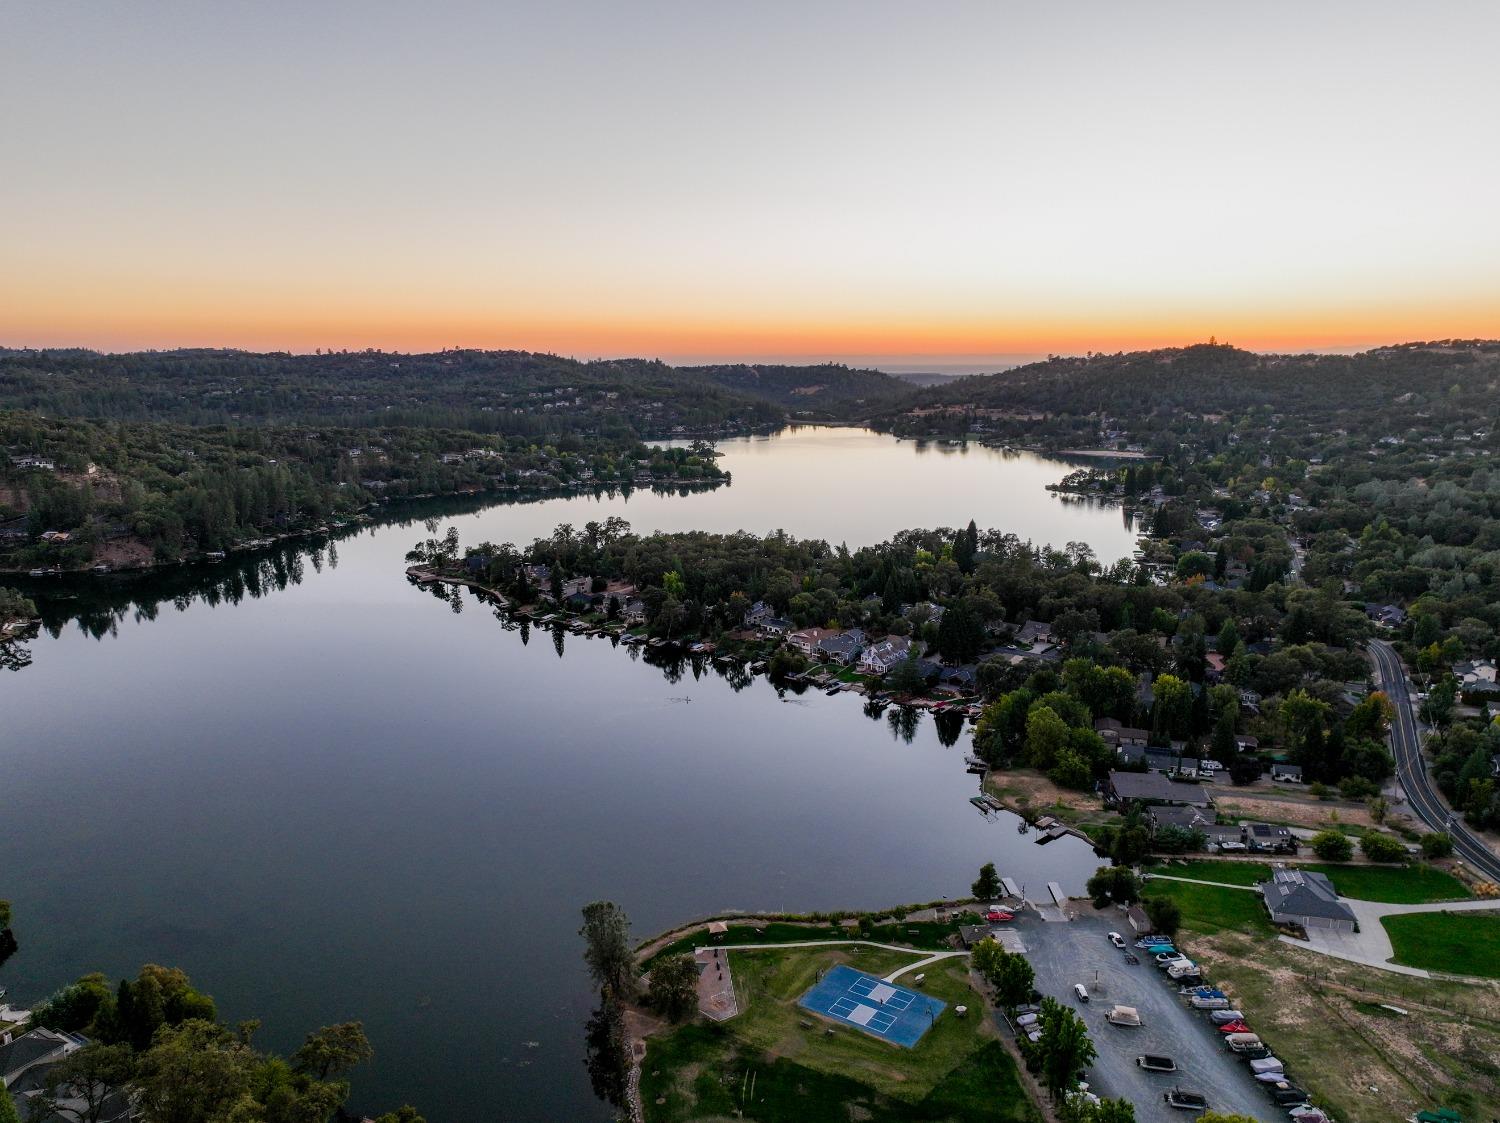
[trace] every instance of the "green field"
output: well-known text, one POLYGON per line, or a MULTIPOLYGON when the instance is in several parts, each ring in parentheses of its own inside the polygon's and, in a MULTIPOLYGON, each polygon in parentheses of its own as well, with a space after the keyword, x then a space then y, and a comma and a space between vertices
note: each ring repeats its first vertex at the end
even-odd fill
POLYGON ((1223 887, 1159 880, 1148 881, 1143 892, 1148 896, 1173 898, 1182 910, 1182 928, 1209 934, 1227 930, 1257 935, 1273 935, 1273 929, 1259 893, 1227 885, 1223 887))
POLYGON ((1425 865, 1390 866, 1314 864, 1300 867, 1328 875, 1341 896, 1384 903, 1417 903, 1467 899, 1471 896, 1461 881, 1444 871, 1425 865))
POLYGON ((1037 1120, 1011 1059, 985 1024, 983 999, 969 988, 966 960, 958 959, 929 966, 925 989, 951 1005, 913 1049, 902 1049, 845 1026, 834 1027, 796 1006, 796 999, 814 983, 818 971, 843 961, 874 974, 888 972, 913 957, 877 949, 811 948, 731 954, 742 1013, 724 1025, 691 1024, 650 1042, 642 1076, 642 1097, 648 1123, 744 1117, 764 1121, 859 1119, 887 1123, 907 1121, 1037 1120), (971 1016, 961 1020, 952 1015, 953 1004, 968 1005, 971 1016))
MULTIPOLYGON (((1427 865, 1386 866, 1318 863, 1295 867, 1328 875, 1342 896, 1384 903, 1421 903, 1469 898, 1470 894, 1460 881, 1446 872, 1427 865)), ((1257 862, 1225 861, 1195 859, 1183 862, 1162 863, 1151 868, 1150 872, 1229 885, 1252 885, 1270 879, 1271 866, 1257 862)))
POLYGON ((1247 886, 1268 880, 1271 875, 1271 869, 1268 865, 1257 862, 1202 860, 1195 859, 1182 862, 1162 863, 1150 868, 1148 872, 1168 876, 1215 882, 1221 884, 1247 886))
POLYGON ((1381 921, 1388 933, 1395 951, 1394 961, 1401 964, 1446 973, 1500 978, 1500 915, 1489 913, 1461 913, 1431 912, 1382 917, 1381 921))
POLYGON ((849 940, 868 939, 876 942, 896 944, 922 950, 949 950, 949 940, 962 924, 978 923, 978 914, 962 913, 947 921, 897 921, 874 925, 866 936, 857 929, 835 924, 801 924, 777 921, 731 923, 725 936, 711 937, 704 928, 697 928, 653 953, 651 961, 665 955, 685 952, 701 947, 741 944, 790 943, 818 940, 849 940))

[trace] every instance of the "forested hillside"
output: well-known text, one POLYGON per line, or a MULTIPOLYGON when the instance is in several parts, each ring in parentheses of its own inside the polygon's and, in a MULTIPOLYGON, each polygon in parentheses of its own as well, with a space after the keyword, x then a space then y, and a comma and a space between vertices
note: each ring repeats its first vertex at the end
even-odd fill
POLYGON ((1400 429, 1415 415, 1454 419, 1492 412, 1497 398, 1493 384, 1500 375, 1500 341, 1451 341, 1439 344, 1404 344, 1351 355, 1264 355, 1212 343, 1175 349, 1069 358, 1057 357, 996 374, 971 377, 919 392, 906 407, 889 410, 878 423, 903 434, 951 435, 989 432, 1041 441, 1112 440, 1111 430, 1138 438, 1175 421, 1192 421, 1255 409, 1286 416, 1288 426, 1311 430, 1380 424, 1400 429))
POLYGON ((47 414, 113 420, 173 421, 188 424, 337 424, 460 428, 485 433, 534 436, 562 433, 624 437, 709 436, 779 425, 784 412, 761 396, 739 394, 707 378, 647 360, 580 362, 559 356, 512 351, 453 351, 413 355, 371 351, 300 355, 219 350, 192 350, 106 354, 80 350, 0 351, 0 408, 34 410, 47 414))
POLYGON ((911 398, 913 393, 912 387, 894 376, 875 370, 855 369, 839 364, 800 366, 762 364, 732 364, 681 368, 685 373, 700 376, 736 392, 769 401, 786 409, 792 416, 806 420, 858 420, 889 409, 911 398))
POLYGON ((74 569, 90 565, 131 566, 230 549, 257 536, 304 531, 355 512, 378 499, 422 495, 697 484, 722 478, 710 446, 648 448, 627 437, 561 437, 547 441, 442 428, 390 427, 190 426, 162 423, 47 419, 30 412, 0 412, 0 446, 10 453, 0 464, 0 569, 74 569))

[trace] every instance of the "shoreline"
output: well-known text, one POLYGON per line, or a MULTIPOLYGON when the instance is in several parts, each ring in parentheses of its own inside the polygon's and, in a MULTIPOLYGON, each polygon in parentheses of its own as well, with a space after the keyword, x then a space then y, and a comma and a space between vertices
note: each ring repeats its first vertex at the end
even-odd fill
POLYGON ((218 565, 288 542, 298 541, 350 529, 352 525, 381 525, 380 511, 400 503, 474 499, 496 496, 514 496, 517 502, 542 501, 610 491, 654 490, 658 487, 712 490, 731 482, 727 473, 721 478, 668 483, 660 481, 634 486, 628 482, 613 487, 564 485, 554 488, 530 488, 523 490, 511 486, 458 492, 411 494, 373 501, 337 519, 312 527, 260 536, 219 551, 197 551, 183 558, 132 565, 106 565, 101 570, 99 562, 78 568, 39 567, 23 568, 0 567, 0 578, 19 578, 34 581, 62 578, 72 579, 116 576, 131 577, 146 576, 170 569, 218 565))

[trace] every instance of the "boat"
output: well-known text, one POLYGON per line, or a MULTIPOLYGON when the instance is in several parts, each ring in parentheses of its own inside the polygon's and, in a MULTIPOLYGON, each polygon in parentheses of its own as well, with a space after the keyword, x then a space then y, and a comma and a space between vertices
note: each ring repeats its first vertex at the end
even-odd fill
POLYGON ((1175 1072, 1177 1068, 1174 1060, 1170 1056, 1149 1054, 1137 1056, 1136 1062, 1139 1067, 1147 1071, 1156 1072, 1175 1072))
POLYGON ((1195 1091, 1188 1090, 1177 1087, 1166 1093, 1163 1097, 1168 1106, 1175 1108, 1203 1112, 1208 1108, 1208 1101, 1204 1095, 1195 1091))
POLYGON ((833 687, 825 691, 827 696, 833 696, 842 692, 842 687, 833 687))

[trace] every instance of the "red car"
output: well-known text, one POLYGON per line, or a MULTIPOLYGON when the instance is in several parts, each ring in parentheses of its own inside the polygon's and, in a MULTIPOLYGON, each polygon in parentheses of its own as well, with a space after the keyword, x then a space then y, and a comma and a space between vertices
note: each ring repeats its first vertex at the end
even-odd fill
POLYGON ((985 915, 985 919, 989 922, 1004 922, 1014 920, 1014 914, 1009 912, 997 909, 991 909, 985 915))
POLYGON ((1249 1027, 1244 1021, 1233 1021, 1217 1027, 1221 1033, 1229 1034, 1232 1033, 1246 1033, 1251 1032, 1249 1027))

